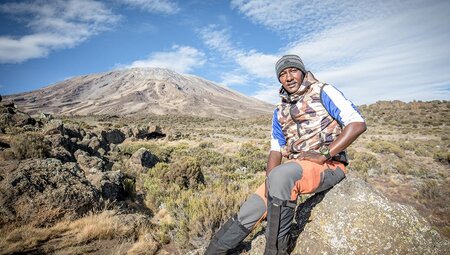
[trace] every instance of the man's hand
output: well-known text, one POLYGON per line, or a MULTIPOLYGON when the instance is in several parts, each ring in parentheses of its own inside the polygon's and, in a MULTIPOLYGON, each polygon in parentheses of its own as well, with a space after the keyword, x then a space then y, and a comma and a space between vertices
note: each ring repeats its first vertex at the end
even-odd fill
POLYGON ((298 157, 298 159, 302 160, 306 160, 320 164, 324 164, 327 160, 327 158, 323 155, 317 152, 313 151, 308 151, 306 152, 302 152, 298 157))

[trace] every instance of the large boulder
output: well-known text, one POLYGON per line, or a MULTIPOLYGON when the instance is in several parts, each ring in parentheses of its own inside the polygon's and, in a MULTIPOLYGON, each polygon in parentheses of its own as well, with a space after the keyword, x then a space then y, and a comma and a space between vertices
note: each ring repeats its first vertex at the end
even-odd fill
POLYGON ((63 164, 60 160, 48 158, 50 159, 31 159, 18 162, 0 162, 0 168, 2 169, 0 181, 0 225, 11 223, 31 223, 37 225, 50 225, 60 218, 72 219, 82 215, 98 207, 100 196, 99 192, 86 178, 83 171, 79 169, 75 163, 67 163, 63 164))
POLYGON ((78 147, 77 143, 72 141, 66 136, 64 136, 60 134, 53 134, 51 135, 46 135, 45 138, 47 140, 51 143, 51 153, 50 157, 56 158, 64 162, 73 161, 74 161, 73 153, 78 149, 78 147))
MULTIPOLYGON (((421 215, 412 207, 392 202, 372 189, 363 180, 353 177, 349 177, 331 190, 317 194, 309 198, 297 208, 296 219, 292 233, 297 242, 292 254, 346 254, 449 254, 450 248, 450 241, 439 235, 421 215)), ((252 241, 250 254, 263 254, 265 239, 262 235, 252 241)))
POLYGON ((128 168, 132 170, 134 171, 132 172, 141 172, 156 165, 159 161, 158 157, 145 148, 140 148, 140 149, 133 153, 129 160, 126 163, 128 168))
POLYGON ((86 174, 94 174, 96 173, 105 171, 105 162, 100 158, 95 156, 91 156, 86 152, 81 150, 77 150, 74 154, 74 155, 79 166, 85 173, 86 174))
POLYGON ((125 139, 125 134, 121 131, 118 129, 112 129, 114 130, 102 131, 101 134, 102 140, 106 142, 108 145, 111 144, 118 144, 122 143, 125 139))
POLYGON ((32 126, 36 124, 36 120, 26 113, 19 111, 14 103, 4 103, 0 104, 0 127, 13 126, 20 127, 29 126, 27 125, 32 126))
MULTIPOLYGON (((131 129, 132 136, 139 139, 156 139, 165 137, 166 135, 163 131, 161 127, 156 125, 148 124, 149 125, 136 126, 132 128, 131 129)), ((128 130, 123 130, 125 134, 128 133, 128 130)))
POLYGON ((125 199, 127 195, 125 184, 125 180, 126 178, 123 172, 119 171, 109 171, 107 172, 102 172, 94 174, 88 176, 88 178, 93 185, 100 191, 102 196, 104 200, 119 201, 125 199))

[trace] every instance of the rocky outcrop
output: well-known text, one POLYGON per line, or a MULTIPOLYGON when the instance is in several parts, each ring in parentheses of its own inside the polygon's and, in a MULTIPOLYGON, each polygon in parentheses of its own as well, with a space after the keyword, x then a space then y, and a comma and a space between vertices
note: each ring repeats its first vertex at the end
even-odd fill
MULTIPOLYGON (((296 219, 292 232, 297 242, 292 254, 372 254, 447 254, 450 250, 450 241, 442 238, 418 212, 411 207, 392 202, 372 189, 362 180, 353 177, 349 177, 327 192, 317 194, 309 198, 297 208, 296 219)), ((262 254, 264 249, 265 241, 264 235, 260 235, 252 241, 251 248, 249 254, 262 254)))
POLYGON ((101 172, 93 174, 88 175, 87 177, 92 184, 99 190, 104 200, 117 201, 123 200, 127 196, 127 191, 125 186, 125 182, 126 176, 122 171, 110 171, 106 172, 101 172))
POLYGON ((133 170, 136 171, 145 171, 145 170, 154 166, 158 163, 159 159, 147 149, 143 148, 141 148, 135 152, 126 163, 128 168, 133 170))
POLYGON ((1 168, 5 169, 0 180, 0 225, 12 222, 31 223, 38 225, 44 225, 51 224, 56 220, 63 218, 71 219, 87 213, 99 205, 100 193, 86 178, 83 171, 79 169, 75 163, 67 163, 63 164, 60 160, 48 158, 50 159, 30 159, 21 161, 14 166, 9 165, 5 162, 1 163, 1 168))
POLYGON ((104 143, 111 144, 118 144, 122 143, 125 139, 125 135, 119 130, 118 129, 115 129, 107 131, 102 131, 101 134, 102 140, 106 142, 104 143))
POLYGON ((28 114, 17 109, 15 104, 10 102, 5 102, 0 104, 0 128, 4 128, 8 126, 17 127, 27 128, 31 130, 38 126, 41 126, 42 123, 38 122, 28 114))

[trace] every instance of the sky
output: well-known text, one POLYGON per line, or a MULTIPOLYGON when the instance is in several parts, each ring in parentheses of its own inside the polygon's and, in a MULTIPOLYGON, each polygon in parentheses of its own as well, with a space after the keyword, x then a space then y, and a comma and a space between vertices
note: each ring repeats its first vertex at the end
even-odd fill
POLYGON ((165 67, 180 73, 196 75, 239 92, 274 104, 279 101, 278 91, 280 87, 273 65, 283 54, 297 54, 302 58, 305 65, 320 81, 334 85, 357 105, 374 103, 381 100, 401 100, 406 102, 414 100, 450 100, 450 0, 391 0, 387 1, 359 0, 352 1, 340 0, 234 0, 230 1, 218 0, 203 1, 199 0, 111 0, 105 1, 83 0, 60 0, 10 1, 0 0, 0 95, 7 95, 35 90, 76 76, 134 67, 165 67))

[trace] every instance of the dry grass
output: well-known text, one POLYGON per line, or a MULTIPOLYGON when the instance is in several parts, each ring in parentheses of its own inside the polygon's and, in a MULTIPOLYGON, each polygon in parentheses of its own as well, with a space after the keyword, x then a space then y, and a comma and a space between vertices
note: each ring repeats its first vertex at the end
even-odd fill
MULTIPOLYGON (((124 225, 119 222, 118 218, 114 216, 114 212, 108 211, 104 211, 99 214, 92 214, 70 223, 68 227, 70 229, 69 234, 74 236, 77 243, 85 243, 89 242, 93 240, 105 240, 119 238, 125 238, 131 236, 133 233, 133 228, 129 226, 124 225)), ((61 225, 59 223, 56 227, 61 225)))
POLYGON ((13 226, 1 229, 1 236, 5 237, 0 240, 0 250, 6 254, 20 252, 43 251, 49 248, 44 246, 47 242, 55 242, 55 246, 68 249, 99 240, 124 240, 133 236, 136 234, 132 226, 128 226, 122 223, 119 217, 116 217, 114 211, 103 211, 97 214, 91 214, 77 220, 71 222, 63 221, 51 227, 45 228, 36 227, 32 225, 28 225, 15 228, 13 226))
POLYGON ((142 234, 138 239, 138 241, 133 244, 131 248, 127 251, 126 255, 152 255, 156 254, 160 247, 159 243, 149 234, 142 234))

